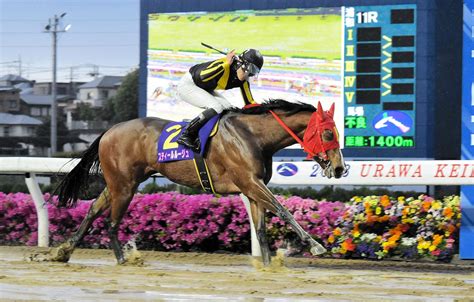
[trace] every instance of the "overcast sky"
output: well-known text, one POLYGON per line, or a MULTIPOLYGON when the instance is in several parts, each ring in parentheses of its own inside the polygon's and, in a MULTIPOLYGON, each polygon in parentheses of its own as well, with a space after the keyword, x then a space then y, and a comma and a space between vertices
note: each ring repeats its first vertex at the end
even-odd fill
POLYGON ((88 81, 93 79, 88 73, 95 71, 91 65, 99 65, 99 74, 104 75, 123 75, 133 68, 138 66, 139 60, 139 0, 0 0, 0 76, 19 73, 19 61, 21 60, 21 75, 31 80, 44 81, 51 81, 52 49, 52 39, 51 34, 42 32, 48 23, 48 19, 66 12, 67 14, 61 21, 62 28, 71 23, 71 29, 65 33, 59 33, 58 46, 58 81, 69 82, 72 68, 74 80, 88 81))

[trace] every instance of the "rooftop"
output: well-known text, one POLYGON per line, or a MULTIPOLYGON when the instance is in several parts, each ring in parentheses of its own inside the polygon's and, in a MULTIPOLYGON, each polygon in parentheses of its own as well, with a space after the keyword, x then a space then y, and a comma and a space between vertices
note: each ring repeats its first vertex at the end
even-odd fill
POLYGON ((118 85, 120 84, 124 77, 122 76, 104 76, 98 78, 94 80, 79 86, 79 89, 86 88, 114 88, 118 85))
POLYGON ((11 74, 8 74, 1 77, 0 76, 0 81, 7 81, 24 82, 30 82, 30 81, 20 76, 11 74))
POLYGON ((20 91, 20 89, 18 89, 12 86, 0 86, 0 92, 3 91, 20 91))
MULTIPOLYGON (((21 93, 23 94, 20 94, 20 98, 26 103, 30 105, 51 105, 53 100, 52 95, 43 95, 25 94, 21 93)), ((57 95, 57 100, 62 100, 67 98, 70 96, 64 95, 57 95)))
POLYGON ((18 115, 6 113, 0 113, 0 124, 5 125, 39 125, 43 124, 43 122, 35 118, 25 115, 18 115))

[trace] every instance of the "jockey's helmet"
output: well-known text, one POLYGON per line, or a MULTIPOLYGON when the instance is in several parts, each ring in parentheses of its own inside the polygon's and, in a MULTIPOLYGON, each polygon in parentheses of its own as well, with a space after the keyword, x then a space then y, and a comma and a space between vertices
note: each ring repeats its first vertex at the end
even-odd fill
POLYGON ((259 51, 255 49, 248 49, 243 52, 243 53, 239 55, 239 59, 243 62, 241 67, 245 70, 244 71, 248 72, 249 76, 253 76, 257 75, 260 71, 263 65, 264 61, 263 57, 259 51))

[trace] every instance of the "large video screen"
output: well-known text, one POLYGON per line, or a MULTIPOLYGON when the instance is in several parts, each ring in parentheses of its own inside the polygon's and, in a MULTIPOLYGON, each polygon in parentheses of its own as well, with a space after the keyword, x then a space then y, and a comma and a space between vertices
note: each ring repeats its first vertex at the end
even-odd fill
MULTIPOLYGON (((180 101, 176 91, 178 81, 193 65, 222 58, 222 54, 202 46, 203 42, 226 52, 235 49, 238 54, 248 48, 258 49, 264 55, 265 63, 258 77, 251 79, 250 85, 253 97, 258 102, 276 98, 307 103, 316 106, 319 101, 327 110, 332 103, 336 104, 336 123, 346 147, 414 147, 415 104, 414 93, 414 61, 408 62, 405 54, 397 55, 403 57, 402 62, 394 57, 388 62, 388 54, 392 54, 397 47, 407 48, 403 52, 410 52, 414 59, 415 22, 406 23, 414 18, 415 5, 399 6, 349 7, 250 11, 170 13, 150 14, 148 19, 149 33, 148 46, 147 115, 173 120, 191 119, 203 110, 180 101), (412 95, 407 94, 407 82, 411 83, 412 95), (402 36, 395 43, 393 36, 402 36), (411 74, 412 78, 399 78, 411 74), (394 80, 402 86, 395 87, 394 80), (406 12, 394 15, 394 11, 406 12), (391 70, 395 66, 401 70, 391 70), (395 94, 401 90, 404 94, 395 94)), ((242 107, 244 102, 239 88, 220 92, 236 107, 242 107)))

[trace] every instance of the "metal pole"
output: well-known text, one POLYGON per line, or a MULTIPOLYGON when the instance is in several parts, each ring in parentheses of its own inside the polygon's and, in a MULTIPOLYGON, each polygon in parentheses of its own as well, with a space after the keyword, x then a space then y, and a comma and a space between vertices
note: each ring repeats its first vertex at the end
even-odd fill
POLYGON ((241 192, 240 196, 242 200, 243 201, 247 211, 249 219, 251 232, 251 253, 253 257, 262 257, 260 244, 258 240, 254 223, 252 217, 251 213, 250 202, 248 198, 243 194, 241 192))
POLYGON ((22 74, 22 64, 21 57, 19 54, 18 65, 18 74, 21 78, 22 74))
POLYGON ((53 50, 52 67, 52 96, 51 119, 51 152, 50 156, 53 156, 57 151, 57 102, 56 97, 57 99, 56 90, 57 92, 56 86, 57 86, 56 82, 57 62, 57 28, 59 19, 56 14, 54 17, 52 35, 52 46, 53 50))
POLYGON ((34 202, 37 214, 38 226, 38 247, 49 247, 49 221, 48 210, 40 188, 36 179, 36 175, 33 173, 25 173, 25 181, 31 196, 34 202))

